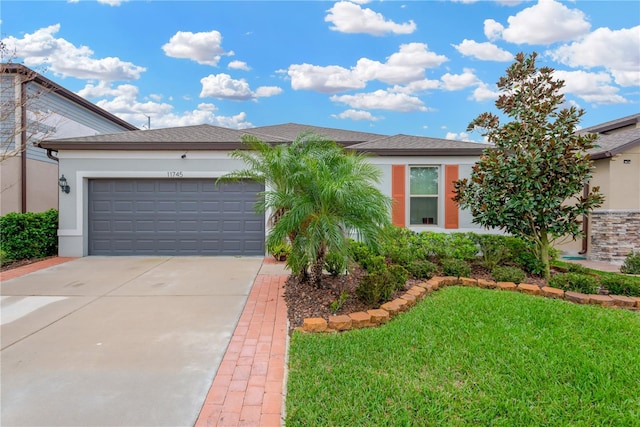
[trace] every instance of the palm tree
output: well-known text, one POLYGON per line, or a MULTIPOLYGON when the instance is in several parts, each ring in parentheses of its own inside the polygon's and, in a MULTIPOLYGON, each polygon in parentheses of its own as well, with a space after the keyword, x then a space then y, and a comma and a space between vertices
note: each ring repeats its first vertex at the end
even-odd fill
POLYGON ((271 146, 252 137, 244 139, 253 151, 236 151, 231 155, 246 162, 247 168, 228 175, 222 179, 252 178, 266 183, 264 198, 256 207, 261 211, 269 210, 273 212, 270 218, 271 229, 267 238, 267 246, 289 240, 292 248, 286 264, 292 271, 304 273, 301 277, 316 286, 320 286, 325 257, 331 251, 347 258, 348 238, 355 237, 373 245, 379 244, 382 230, 389 222, 390 199, 381 193, 374 185, 380 181, 381 171, 367 161, 365 156, 346 151, 334 142, 312 134, 302 134, 292 144, 271 146))

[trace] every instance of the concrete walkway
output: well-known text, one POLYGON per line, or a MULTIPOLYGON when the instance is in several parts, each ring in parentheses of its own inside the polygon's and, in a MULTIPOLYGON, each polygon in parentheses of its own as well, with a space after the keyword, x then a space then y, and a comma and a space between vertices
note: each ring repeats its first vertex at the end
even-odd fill
POLYGON ((239 425, 254 425, 256 406, 260 406, 260 425, 278 425, 283 397, 284 357, 286 346, 286 310, 279 309, 280 316, 271 316, 269 304, 284 305, 278 284, 286 278, 280 266, 262 265, 262 258, 198 257, 90 257, 76 260, 8 280, 2 274, 2 425, 191 426, 197 421, 212 425, 213 414, 204 410, 213 407, 215 400, 204 400, 215 391, 211 383, 233 368, 222 419, 213 420, 213 425, 227 425, 235 419, 239 425), (229 415, 238 405, 240 380, 248 374, 237 418, 229 415), (254 337, 255 326, 262 316, 259 333, 267 334, 269 322, 273 339, 268 343, 267 335, 254 337), (228 361, 237 349, 236 367, 220 363, 223 357, 228 361), (262 400, 257 392, 261 375, 264 379, 262 400), (262 356, 266 351, 270 356, 266 368, 262 356), (278 328, 276 318, 283 323, 278 328))

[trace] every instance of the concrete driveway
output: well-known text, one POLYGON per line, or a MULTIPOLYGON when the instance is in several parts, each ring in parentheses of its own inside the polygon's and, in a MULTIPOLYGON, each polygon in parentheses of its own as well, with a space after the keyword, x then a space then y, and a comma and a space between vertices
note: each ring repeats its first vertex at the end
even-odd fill
POLYGON ((1 426, 189 426, 194 424, 264 258, 208 257, 86 257, 3 282, 0 287, 1 303, 1 426))

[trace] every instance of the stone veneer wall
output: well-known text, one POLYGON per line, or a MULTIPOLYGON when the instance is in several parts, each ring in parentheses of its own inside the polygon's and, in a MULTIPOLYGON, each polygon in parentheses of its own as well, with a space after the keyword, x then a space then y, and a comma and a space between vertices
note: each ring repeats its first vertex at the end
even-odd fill
POLYGON ((596 261, 603 261, 618 264, 622 264, 627 256, 632 250, 640 251, 640 210, 600 210, 592 212, 590 221, 591 239, 589 251, 589 259, 596 261))

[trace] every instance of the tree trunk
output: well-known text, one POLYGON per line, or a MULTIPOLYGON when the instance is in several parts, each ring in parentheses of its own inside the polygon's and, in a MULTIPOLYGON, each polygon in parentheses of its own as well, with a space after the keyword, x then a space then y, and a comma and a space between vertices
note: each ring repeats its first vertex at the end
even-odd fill
POLYGON ((544 269, 543 273, 546 280, 549 280, 550 276, 549 248, 549 242, 547 233, 543 231, 539 244, 539 253, 540 261, 543 263, 544 269))
POLYGON ((311 266, 309 279, 311 284, 319 289, 321 286, 321 282, 322 276, 325 260, 325 250, 323 249, 318 252, 315 262, 311 266))

